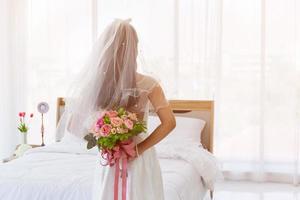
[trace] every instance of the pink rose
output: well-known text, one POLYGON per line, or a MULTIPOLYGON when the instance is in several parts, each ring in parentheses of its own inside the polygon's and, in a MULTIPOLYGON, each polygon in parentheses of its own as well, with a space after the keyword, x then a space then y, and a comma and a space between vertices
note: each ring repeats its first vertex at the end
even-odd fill
POLYGON ((105 113, 108 117, 112 118, 113 117, 117 117, 118 113, 119 112, 113 111, 108 111, 105 113))
POLYGON ((117 117, 113 117, 112 119, 111 117, 111 124, 116 127, 118 127, 122 125, 123 124, 123 120, 121 118, 117 117))
POLYGON ((124 123, 127 128, 131 130, 133 127, 133 123, 130 119, 126 119, 125 121, 124 119, 124 123))
POLYGON ((97 123, 95 124, 99 126, 100 129, 104 124, 104 122, 103 118, 99 118, 101 119, 98 119, 97 123))
POLYGON ((100 128, 100 132, 101 136, 106 137, 104 136, 108 136, 112 127, 110 127, 112 126, 108 124, 105 124, 100 128))

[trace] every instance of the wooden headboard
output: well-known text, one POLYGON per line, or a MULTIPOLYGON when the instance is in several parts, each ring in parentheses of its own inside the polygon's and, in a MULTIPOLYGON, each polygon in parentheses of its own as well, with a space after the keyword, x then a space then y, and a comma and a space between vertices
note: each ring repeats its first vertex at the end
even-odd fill
POLYGON ((191 100, 190 100, 169 100, 172 109, 176 116, 182 116, 194 118, 199 118, 205 121, 206 121, 206 125, 201 135, 201 138, 199 138, 202 144, 206 149, 212 153, 213 153, 213 147, 214 115, 214 101, 191 100))
MULTIPOLYGON (((184 116, 194 118, 198 118, 202 119, 206 121, 206 125, 202 134, 200 139, 202 144, 208 151, 213 152, 213 138, 214 116, 214 102, 212 101, 190 100, 169 100, 172 109, 176 116, 184 116)), ((64 98, 60 97, 57 100, 57 111, 56 122, 58 123, 59 120, 64 110, 65 103, 64 98)))

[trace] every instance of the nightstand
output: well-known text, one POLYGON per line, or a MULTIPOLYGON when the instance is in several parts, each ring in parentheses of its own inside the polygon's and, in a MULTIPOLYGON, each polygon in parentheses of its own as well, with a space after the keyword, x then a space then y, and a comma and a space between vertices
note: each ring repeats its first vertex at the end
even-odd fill
POLYGON ((6 163, 22 156, 24 152, 28 150, 29 149, 34 148, 41 147, 41 145, 32 144, 28 144, 28 147, 20 147, 21 145, 20 143, 18 146, 17 144, 15 151, 12 156, 9 157, 2 160, 2 163, 6 163), (18 155, 19 153, 19 157, 18 155))
MULTIPOLYGON (((33 144, 27 144, 30 145, 32 148, 41 147, 41 145, 33 144)), ((20 145, 20 144, 16 146, 16 151, 20 145)))

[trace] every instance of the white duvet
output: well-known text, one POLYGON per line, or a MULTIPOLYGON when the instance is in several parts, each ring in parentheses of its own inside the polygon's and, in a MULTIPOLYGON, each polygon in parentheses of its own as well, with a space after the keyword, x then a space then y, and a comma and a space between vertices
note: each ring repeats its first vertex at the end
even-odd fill
POLYGON ((211 190, 214 190, 214 186, 217 180, 222 179, 222 175, 219 169, 216 158, 212 154, 202 147, 202 145, 189 139, 183 139, 178 137, 171 140, 167 140, 162 142, 155 147, 158 152, 159 158, 178 159, 186 161, 194 167, 198 174, 198 175, 202 177, 206 187, 211 190))
MULTIPOLYGON (((95 149, 90 150, 86 150, 85 143, 79 143, 61 142, 41 148, 36 148, 28 150, 23 157, 4 164, 0 164, 0 200, 22 200, 33 199, 52 200, 59 199, 63 200, 90 199, 95 165, 97 160, 96 156, 97 152, 95 149)), ((157 146, 157 151, 160 158, 160 162, 162 170, 166 200, 197 200, 203 197, 207 190, 202 184, 201 176, 205 182, 206 187, 213 188, 214 183, 218 176, 218 171, 217 166, 212 156, 204 150, 196 145, 183 145, 182 140, 181 143, 175 143, 169 144, 163 143, 157 146)))

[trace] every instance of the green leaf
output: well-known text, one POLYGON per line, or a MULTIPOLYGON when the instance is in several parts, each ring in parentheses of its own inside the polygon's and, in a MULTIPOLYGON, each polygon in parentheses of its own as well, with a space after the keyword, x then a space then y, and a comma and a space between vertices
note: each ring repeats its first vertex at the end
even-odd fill
POLYGON ((97 145, 97 141, 95 137, 94 137, 92 133, 87 134, 84 138, 88 143, 87 144, 87 149, 90 149, 96 146, 97 145))
POLYGON ((23 132, 28 132, 28 128, 25 123, 22 123, 17 127, 20 132, 25 133, 23 132))
POLYGON ((148 131, 147 130, 147 129, 144 122, 138 122, 133 126, 133 130, 132 128, 131 132, 136 135, 140 133, 148 131))
POLYGON ((126 110, 122 107, 120 107, 117 111, 118 113, 119 118, 120 117, 125 114, 126 110))
POLYGON ((110 118, 108 116, 104 116, 104 118, 103 119, 105 124, 110 124, 110 118))

